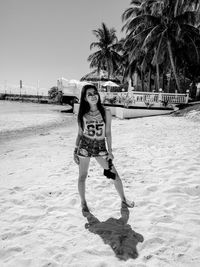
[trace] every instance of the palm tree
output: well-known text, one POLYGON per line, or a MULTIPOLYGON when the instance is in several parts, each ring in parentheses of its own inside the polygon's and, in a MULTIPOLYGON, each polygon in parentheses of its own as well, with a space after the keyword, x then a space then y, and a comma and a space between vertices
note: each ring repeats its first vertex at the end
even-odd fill
POLYGON ((142 90, 144 90, 144 79, 146 71, 149 73, 148 78, 149 82, 149 86, 147 90, 151 91, 151 76, 153 68, 151 61, 153 56, 152 51, 147 52, 141 49, 141 38, 145 38, 147 29, 145 22, 144 24, 140 24, 136 27, 130 31, 129 24, 133 18, 146 14, 150 15, 154 13, 155 8, 153 7, 157 4, 157 0, 131 0, 131 7, 126 10, 122 15, 122 22, 126 22, 122 29, 123 30, 127 30, 128 35, 126 36, 124 44, 125 50, 127 51, 129 64, 127 64, 127 70, 126 74, 132 79, 133 74, 136 73, 140 76, 142 85, 142 90), (126 29, 129 28, 129 30, 126 29))
POLYGON ((100 70, 106 70, 108 73, 108 78, 115 72, 118 67, 119 62, 121 61, 121 57, 119 53, 116 51, 117 47, 118 40, 116 35, 116 31, 114 28, 108 29, 108 27, 104 24, 106 23, 102 23, 102 28, 96 29, 98 30, 93 30, 93 32, 95 36, 98 40, 97 42, 94 42, 90 45, 90 49, 97 48, 98 50, 89 56, 88 59, 91 68, 97 68, 97 69, 100 74, 100 70))
MULTIPOLYGON (((145 7, 148 13, 144 10, 140 10, 139 15, 135 16, 129 16, 127 21, 124 27, 127 33, 127 38, 129 42, 136 43, 139 48, 147 53, 154 52, 152 63, 156 66, 158 78, 157 79, 157 83, 159 83, 159 65, 165 62, 170 62, 170 67, 173 72, 178 90, 180 92, 180 85, 177 73, 177 68, 176 63, 178 57, 176 52, 180 48, 182 44, 190 46, 190 47, 199 59, 199 53, 196 45, 195 40, 199 38, 199 31, 194 27, 196 15, 195 10, 198 7, 197 0, 167 0, 153 1, 148 0, 149 8, 145 7)), ((136 53, 135 48, 130 48, 130 53, 134 54, 136 53)))

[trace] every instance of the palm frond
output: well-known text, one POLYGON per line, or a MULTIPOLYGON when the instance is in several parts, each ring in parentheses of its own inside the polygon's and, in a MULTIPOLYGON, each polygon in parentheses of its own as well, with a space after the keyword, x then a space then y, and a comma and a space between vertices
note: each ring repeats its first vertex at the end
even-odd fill
POLYGON ((101 52, 100 50, 93 53, 94 54, 89 55, 88 59, 87 59, 89 62, 94 60, 97 59, 98 60, 100 56, 101 52))
POLYGON ((164 56, 166 49, 163 49, 166 44, 164 44, 164 37, 166 30, 162 32, 158 45, 156 49, 155 58, 153 60, 155 61, 151 63, 154 64, 155 64, 156 61, 159 64, 161 64, 164 59, 164 56))
POLYGON ((145 29, 139 33, 134 35, 133 37, 132 35, 132 39, 139 40, 143 39, 141 40, 143 40, 148 33, 155 27, 151 26, 149 27, 146 29, 145 29))
POLYGON ((200 38, 200 34, 199 29, 191 25, 186 24, 182 24, 181 27, 183 34, 186 32, 193 35, 197 38, 199 39, 200 38))
POLYGON ((157 17, 149 15, 140 15, 133 19, 128 23, 126 27, 127 27, 126 32, 130 31, 134 29, 135 29, 136 26, 142 23, 144 23, 148 25, 155 25, 160 23, 160 17, 157 17))
POLYGON ((139 10, 138 7, 131 7, 126 10, 124 12, 121 17, 122 18, 122 22, 129 20, 131 17, 135 17, 138 13, 139 10))
POLYGON ((144 40, 142 47, 142 49, 143 49, 148 46, 149 43, 152 42, 150 43, 157 41, 160 35, 162 34, 163 30, 162 26, 160 25, 158 25, 154 27, 148 34, 144 40))
POLYGON ((197 48, 197 46, 192 38, 187 34, 187 35, 190 40, 194 50, 196 54, 197 60, 198 65, 200 61, 200 53, 199 55, 200 51, 198 46, 197 48))
POLYGON ((92 49, 97 47, 100 48, 100 46, 101 46, 99 42, 93 42, 92 44, 91 42, 90 49, 91 51, 92 49))
POLYGON ((195 25, 197 14, 196 12, 192 11, 187 11, 175 17, 174 20, 176 22, 179 24, 188 24, 195 25))
POLYGON ((129 4, 134 5, 140 5, 142 2, 142 0, 131 0, 131 3, 129 4))

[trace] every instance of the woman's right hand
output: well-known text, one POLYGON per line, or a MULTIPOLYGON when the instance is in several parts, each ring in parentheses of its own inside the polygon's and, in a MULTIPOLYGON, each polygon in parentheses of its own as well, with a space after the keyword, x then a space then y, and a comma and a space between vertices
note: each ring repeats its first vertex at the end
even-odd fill
POLYGON ((109 152, 107 157, 107 161, 111 159, 112 161, 114 158, 114 157, 112 153, 113 152, 109 152))
POLYGON ((75 148, 74 153, 74 161, 78 166, 79 164, 79 158, 77 154, 77 148, 75 148))

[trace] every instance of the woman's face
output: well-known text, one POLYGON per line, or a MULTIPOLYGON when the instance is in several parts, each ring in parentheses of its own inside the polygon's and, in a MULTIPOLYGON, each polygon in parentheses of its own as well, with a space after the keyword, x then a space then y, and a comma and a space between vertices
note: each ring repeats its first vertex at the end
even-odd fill
POLYGON ((97 104, 97 103, 99 99, 98 93, 95 89, 91 88, 89 88, 88 90, 87 88, 86 95, 86 100, 90 105, 94 105, 97 104))

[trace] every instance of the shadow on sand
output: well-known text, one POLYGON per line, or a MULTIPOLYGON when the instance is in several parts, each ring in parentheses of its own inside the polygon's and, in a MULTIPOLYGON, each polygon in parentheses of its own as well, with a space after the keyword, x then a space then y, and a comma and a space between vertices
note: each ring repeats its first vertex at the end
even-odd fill
POLYGON ((129 211, 126 205, 122 204, 121 211, 121 217, 118 219, 110 218, 103 222, 100 222, 94 215, 89 212, 83 212, 83 216, 87 218, 88 222, 85 224, 85 228, 91 232, 100 236, 103 240, 105 244, 109 244, 116 255, 119 259, 123 260, 127 260, 130 258, 134 259, 138 257, 137 246, 138 242, 143 242, 144 239, 142 235, 132 230, 130 225, 127 224, 129 217, 129 211))

